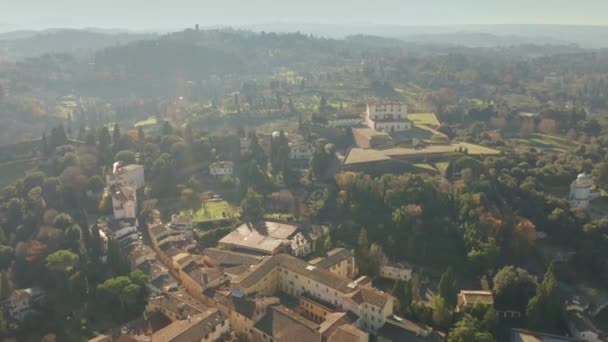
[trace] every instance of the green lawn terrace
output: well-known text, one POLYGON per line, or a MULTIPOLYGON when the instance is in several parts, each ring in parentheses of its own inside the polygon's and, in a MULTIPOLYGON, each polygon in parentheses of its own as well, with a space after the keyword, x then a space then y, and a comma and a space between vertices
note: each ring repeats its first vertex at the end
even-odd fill
POLYGON ((423 125, 436 128, 440 126, 440 122, 439 121, 434 113, 409 113, 411 114, 407 114, 407 119, 411 121, 415 125, 423 125))
POLYGON ((570 148, 574 146, 578 146, 577 142, 573 140, 568 140, 567 138, 559 136, 538 133, 534 133, 527 137, 521 137, 509 139, 510 143, 516 146, 534 148, 558 152, 565 152, 570 148))
POLYGON ((179 217, 186 217, 191 218, 193 224, 198 227, 213 226, 222 225, 238 218, 239 216, 239 210, 224 200, 211 200, 203 202, 199 210, 195 212, 191 210, 180 211, 179 217))

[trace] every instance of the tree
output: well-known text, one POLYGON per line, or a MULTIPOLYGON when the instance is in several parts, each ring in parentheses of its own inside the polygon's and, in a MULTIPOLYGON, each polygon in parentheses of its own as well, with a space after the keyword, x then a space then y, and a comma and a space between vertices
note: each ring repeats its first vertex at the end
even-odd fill
POLYGON ((450 331, 448 337, 448 342, 491 342, 495 341, 494 337, 488 332, 483 330, 479 321, 470 315, 466 314, 450 331))
POLYGON ((369 249, 368 256, 369 260, 368 268, 367 272, 361 272, 368 275, 373 277, 377 276, 380 272, 381 267, 386 264, 387 258, 383 251, 381 246, 376 243, 372 243, 369 249))
POLYGON ((137 159, 135 152, 134 152, 130 150, 122 150, 117 153, 114 158, 114 161, 118 162, 122 162, 125 165, 135 164, 137 159))
POLYGON ((499 271, 495 276, 493 281, 494 285, 493 289, 495 296, 495 304, 498 309, 504 309, 517 310, 524 313, 529 300, 536 292, 538 285, 536 279, 525 270, 520 268, 516 268, 513 266, 506 266, 499 271))
POLYGON ((596 167, 593 172, 597 186, 603 189, 608 189, 608 162, 604 160, 604 162, 599 163, 596 167))
POLYGON ((515 225, 514 234, 512 241, 512 248, 515 255, 519 257, 526 257, 533 249, 536 237, 536 227, 530 220, 526 219, 520 219, 518 223, 515 225))
POLYGON ((398 279, 395 283, 391 292, 392 295, 397 298, 398 302, 398 308, 397 312, 404 313, 412 303, 411 283, 398 279))
POLYGON ((49 255, 46 259, 46 265, 47 269, 57 272, 69 272, 74 269, 75 265, 79 260, 79 256, 71 251, 67 250, 59 250, 49 255))
POLYGON ((202 202, 200 197, 197 192, 190 188, 186 188, 181 191, 181 195, 180 199, 182 208, 195 211, 201 208, 202 202))
POLYGON ((112 159, 112 146, 111 137, 108 129, 105 125, 99 130, 98 143, 98 163, 101 165, 107 165, 111 163, 112 159))
POLYGON ((95 176, 90 177, 88 181, 87 189, 94 193, 98 193, 97 194, 102 192, 105 186, 105 182, 102 177, 98 175, 93 175, 95 176))
POLYGON ((164 136, 168 136, 172 134, 173 134, 173 128, 170 122, 168 121, 164 121, 162 129, 162 135, 164 136))
POLYGON ((366 272, 369 267, 369 242, 366 229, 362 228, 359 235, 357 242, 357 247, 355 252, 356 256, 355 260, 356 260, 359 267, 360 272, 363 274, 367 274, 366 272))
POLYGON ((118 145, 121 135, 120 130, 118 123, 115 123, 113 128, 112 137, 112 141, 114 145, 114 146, 118 145))
POLYGON ((444 298, 439 295, 434 297, 432 302, 433 310, 432 318, 434 325, 443 329, 448 328, 452 319, 452 315, 444 298))
POLYGON ((560 303, 556 288, 557 281, 555 275, 553 264, 551 264, 544 277, 543 282, 539 285, 537 293, 528 303, 526 313, 526 317, 528 324, 532 329, 540 331, 555 332, 559 331, 560 313, 560 303))
POLYGON ((454 277, 453 271, 451 267, 448 268, 443 274, 438 285, 438 294, 444 299, 446 304, 451 308, 455 307, 457 299, 457 286, 456 281, 454 277))
POLYGON ((56 216, 53 222, 54 227, 55 227, 61 230, 64 230, 71 226, 74 222, 72 218, 69 214, 65 213, 61 213, 56 216))
POLYGON ((248 189, 241 203, 241 208, 242 216, 246 221, 251 222, 255 222, 259 221, 263 218, 264 212, 261 196, 257 193, 251 188, 248 189))
POLYGON ((118 276, 118 277, 107 279, 104 283, 97 285, 97 290, 100 295, 106 299, 119 304, 121 309, 126 310, 124 309, 132 310, 136 305, 140 299, 141 295, 142 287, 133 283, 131 279, 127 276, 118 276))
POLYGON ((0 269, 5 270, 9 267, 14 259, 15 252, 13 248, 10 246, 0 245, 0 269))
POLYGON ((81 227, 77 224, 73 224, 64 231, 65 245, 66 247, 72 249, 70 250, 78 251, 80 248, 80 244, 82 233, 81 227))

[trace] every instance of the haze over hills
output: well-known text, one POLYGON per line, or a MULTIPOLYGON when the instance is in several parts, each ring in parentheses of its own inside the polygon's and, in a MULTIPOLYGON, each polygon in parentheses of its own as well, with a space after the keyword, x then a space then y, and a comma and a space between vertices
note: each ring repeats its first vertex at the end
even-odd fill
MULTIPOLYGON (((574 44, 584 48, 608 48, 608 27, 600 26, 554 25, 477 25, 455 26, 411 26, 354 24, 350 25, 303 23, 271 23, 256 25, 241 25, 234 28, 263 32, 298 32, 324 37, 340 39, 354 35, 371 35, 402 40, 406 42, 433 45, 447 45, 471 47, 489 47, 526 45, 530 44, 541 45, 569 45, 574 44)), ((123 29, 84 28, 80 29, 60 28, 52 28, 40 31, 30 30, 6 31, 0 34, 0 49, 6 50, 5 57, 16 59, 52 52, 69 52, 81 50, 94 50, 138 40, 153 39, 166 30, 147 31, 130 31, 123 29)), ((205 26, 201 25, 201 29, 224 28, 219 26, 205 26)), ((0 24, 0 33, 6 25, 0 24)))

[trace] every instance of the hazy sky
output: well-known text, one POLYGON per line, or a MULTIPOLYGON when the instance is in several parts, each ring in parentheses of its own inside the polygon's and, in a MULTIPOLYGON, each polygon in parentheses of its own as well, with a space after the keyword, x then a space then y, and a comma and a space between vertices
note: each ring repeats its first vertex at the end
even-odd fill
POLYGON ((202 26, 227 25, 241 25, 284 22, 339 24, 450 25, 475 24, 565 24, 608 25, 608 0, 389 0, 156 0, 0 0, 0 28, 9 26, 22 28, 67 27, 93 27, 143 29, 181 28, 198 23, 202 26))

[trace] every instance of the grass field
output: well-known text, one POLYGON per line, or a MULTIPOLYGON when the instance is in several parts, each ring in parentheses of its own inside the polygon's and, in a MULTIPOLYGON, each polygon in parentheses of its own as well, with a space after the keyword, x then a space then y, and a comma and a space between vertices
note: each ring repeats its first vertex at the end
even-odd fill
POLYGON ((445 175, 445 173, 449 165, 449 162, 439 162, 435 164, 435 166, 439 172, 443 175, 445 175))
POLYGON ((155 125, 157 124, 157 119, 154 117, 149 117, 148 119, 138 122, 133 126, 138 127, 143 127, 155 125))
POLYGON ((22 161, 2 164, 0 166, 0 189, 12 184, 16 180, 24 176, 26 171, 30 170, 36 166, 37 162, 36 160, 28 160, 22 161))
POLYGON ((416 125, 426 125, 434 127, 436 127, 440 126, 440 123, 434 113, 413 113, 411 114, 407 114, 407 118, 411 121, 416 125))
POLYGON ((437 172, 437 169, 436 169, 432 166, 430 164, 424 163, 417 163, 412 165, 416 166, 414 167, 424 170, 429 170, 427 171, 437 172))
POLYGON ((182 216, 192 216, 193 223, 202 223, 215 221, 227 219, 238 216, 238 209, 232 206, 226 201, 207 201, 209 202, 204 202, 202 207, 195 214, 191 211, 183 211, 179 214, 182 216))
POLYGON ((568 140, 562 137, 551 135, 536 133, 527 138, 510 139, 517 144, 536 148, 552 150, 559 151, 565 151, 571 147, 579 144, 577 142, 568 140))

